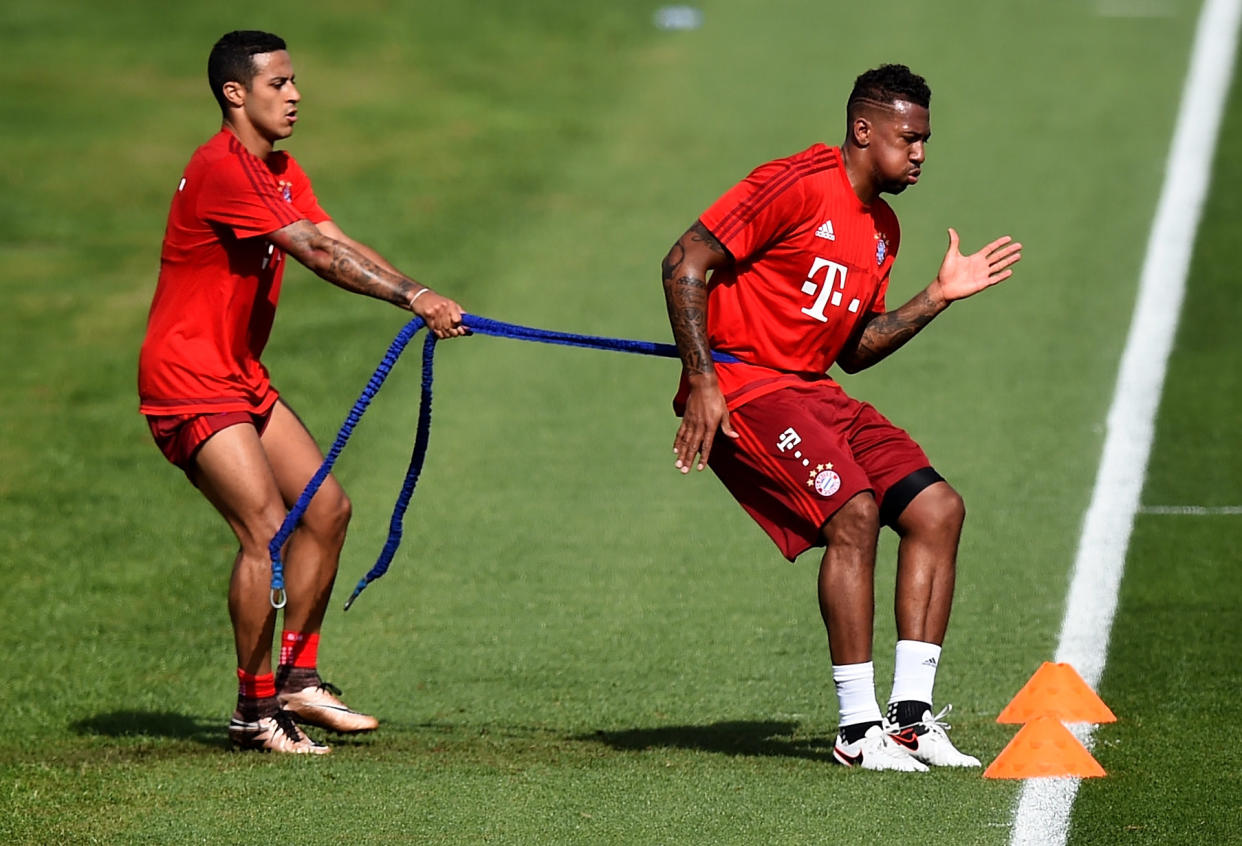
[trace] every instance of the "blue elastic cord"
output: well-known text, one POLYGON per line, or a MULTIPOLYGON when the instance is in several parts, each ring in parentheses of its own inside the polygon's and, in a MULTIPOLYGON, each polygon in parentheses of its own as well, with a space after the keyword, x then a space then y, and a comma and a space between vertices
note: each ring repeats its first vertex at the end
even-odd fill
POLYGON ((431 425, 433 366, 434 352, 437 338, 429 332, 424 343, 420 405, 415 442, 410 462, 402 488, 394 507, 387 540, 374 566, 358 583, 345 604, 344 610, 348 611, 354 601, 370 582, 386 573, 403 537, 403 519, 422 469, 426 455, 431 425))
POLYGON ((311 500, 322 484, 361 418, 388 376, 391 369, 411 339, 424 324, 422 319, 416 317, 399 331, 341 427, 334 443, 320 467, 306 486, 269 545, 269 553, 272 563, 271 588, 273 595, 284 592, 283 566, 281 552, 290 535, 309 506, 311 500))
MULTIPOLYGON (((360 419, 410 340, 424 325, 422 318, 414 318, 399 332, 348 416, 322 465, 305 488, 269 546, 272 563, 271 587, 274 605, 276 595, 284 591, 281 550, 329 472, 360 419)), ((426 457, 431 425, 433 366, 436 338, 429 332, 424 344, 420 405, 415 443, 408 470, 391 518, 388 538, 374 566, 358 583, 345 604, 346 611, 368 584, 386 573, 401 541, 403 533, 403 520, 426 457)), ((583 335, 532 328, 465 314, 462 324, 474 333, 538 342, 675 358, 679 355, 676 346, 671 344, 583 335)), ((735 362, 736 358, 728 354, 712 353, 716 361, 735 362)))

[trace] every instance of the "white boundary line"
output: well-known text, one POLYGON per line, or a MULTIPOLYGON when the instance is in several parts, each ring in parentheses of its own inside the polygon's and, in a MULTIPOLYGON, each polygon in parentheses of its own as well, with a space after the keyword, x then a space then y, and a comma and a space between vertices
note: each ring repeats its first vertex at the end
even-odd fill
MULTIPOLYGON (((1204 0, 1158 207, 1152 224, 1134 312, 1107 421, 1107 438, 1078 548, 1055 660, 1071 664, 1091 688, 1097 688, 1104 666, 1118 590, 1153 439, 1155 418, 1183 297, 1193 244, 1206 192, 1218 130, 1231 79, 1242 0, 1204 0)), ((1070 813, 1080 781, 1074 778, 1026 779, 1017 804, 1010 843, 1016 846, 1062 845, 1068 837, 1070 813)), ((1089 749, 1093 742, 1094 726, 1076 725, 1073 732, 1089 749)))

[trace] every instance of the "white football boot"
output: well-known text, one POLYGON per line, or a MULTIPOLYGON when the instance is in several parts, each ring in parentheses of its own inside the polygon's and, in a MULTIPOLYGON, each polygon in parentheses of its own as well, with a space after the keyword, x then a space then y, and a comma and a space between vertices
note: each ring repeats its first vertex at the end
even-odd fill
POLYGON ((833 751, 834 760, 847 767, 858 767, 871 770, 885 770, 909 772, 926 772, 929 768, 911 755, 890 737, 879 724, 868 729, 864 737, 852 743, 848 743, 838 735, 833 751))
POLYGON ((938 713, 933 716, 930 710, 924 712, 921 721, 905 726, 899 726, 885 719, 884 730, 890 741, 899 746, 912 757, 929 766, 978 767, 982 765, 978 758, 960 752, 949 739, 947 733, 952 727, 941 719, 951 712, 953 706, 947 705, 938 713))

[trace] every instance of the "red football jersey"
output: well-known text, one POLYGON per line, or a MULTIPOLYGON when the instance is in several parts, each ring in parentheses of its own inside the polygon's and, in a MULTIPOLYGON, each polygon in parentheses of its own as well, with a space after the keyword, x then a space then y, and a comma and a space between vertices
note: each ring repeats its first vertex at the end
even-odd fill
POLYGON ((161 252, 161 267, 139 361, 140 411, 160 415, 254 410, 273 401, 268 372, 259 359, 270 334, 285 265, 283 252, 262 237, 304 218, 316 223, 329 219, 315 198, 309 179, 288 153, 274 152, 264 161, 251 154, 229 130, 222 130, 192 155, 172 202, 161 252))
MULTIPOLYGON (((899 246, 900 232, 895 214, 882 199, 865 206, 849 184, 840 149, 817 144, 802 152, 762 165, 726 193, 700 217, 700 222, 729 250, 734 260, 732 266, 715 272, 709 282, 707 313, 708 339, 712 350, 735 355, 742 363, 717 363, 716 370, 730 409, 788 383, 823 377, 865 313, 883 312, 890 269, 899 246)), ((684 378, 678 402, 684 401, 686 386, 684 378)))

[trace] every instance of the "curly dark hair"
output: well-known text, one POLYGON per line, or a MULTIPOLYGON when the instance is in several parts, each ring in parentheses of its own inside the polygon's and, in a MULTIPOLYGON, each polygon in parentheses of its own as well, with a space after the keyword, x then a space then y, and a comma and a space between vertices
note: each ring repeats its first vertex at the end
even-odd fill
POLYGON ((228 114, 228 104, 223 95, 222 86, 227 82, 239 82, 248 89, 257 71, 254 65, 253 56, 287 49, 285 41, 278 36, 267 32, 246 30, 227 33, 215 43, 208 57, 208 78, 211 89, 224 114, 228 114))
POLYGON ((926 108, 930 105, 931 91, 923 77, 912 72, 905 64, 885 64, 865 72, 857 77, 850 95, 847 106, 847 111, 852 114, 857 101, 870 101, 874 103, 890 104, 900 101, 906 101, 926 108))

